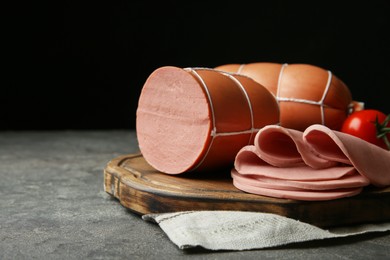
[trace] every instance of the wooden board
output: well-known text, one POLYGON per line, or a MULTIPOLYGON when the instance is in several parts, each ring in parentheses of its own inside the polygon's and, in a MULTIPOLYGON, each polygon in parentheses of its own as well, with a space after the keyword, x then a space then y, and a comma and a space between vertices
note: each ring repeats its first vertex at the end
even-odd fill
POLYGON ((323 227, 336 226, 361 223, 377 222, 390 220, 390 187, 383 189, 368 187, 360 194, 352 197, 326 201, 300 201, 274 198, 245 193, 239 190, 233 186, 229 171, 212 173, 187 173, 179 175, 169 175, 159 172, 146 163, 141 154, 129 154, 111 160, 107 165, 104 171, 104 187, 106 192, 117 198, 123 206, 139 214, 172 212, 192 210, 235 210, 274 213, 323 227))

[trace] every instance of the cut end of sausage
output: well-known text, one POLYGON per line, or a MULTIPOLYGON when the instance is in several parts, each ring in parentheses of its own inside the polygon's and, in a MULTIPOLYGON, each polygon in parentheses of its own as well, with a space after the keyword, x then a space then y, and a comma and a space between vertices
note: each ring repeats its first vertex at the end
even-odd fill
POLYGON ((212 125, 211 116, 208 100, 200 82, 186 70, 180 68, 167 66, 155 70, 149 77, 143 87, 139 100, 137 111, 136 128, 139 147, 146 161, 156 169, 162 172, 170 174, 177 174, 185 172, 197 166, 202 159, 209 145, 211 138, 210 134, 212 125))

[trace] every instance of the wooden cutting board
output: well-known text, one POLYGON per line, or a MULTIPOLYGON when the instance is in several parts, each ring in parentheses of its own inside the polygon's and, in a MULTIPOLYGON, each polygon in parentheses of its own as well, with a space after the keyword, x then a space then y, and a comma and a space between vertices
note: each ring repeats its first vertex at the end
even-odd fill
POLYGON ((368 187, 360 194, 352 197, 326 201, 301 201, 268 197, 245 193, 234 187, 228 170, 212 173, 188 173, 177 175, 169 175, 159 172, 150 166, 144 159, 141 154, 129 154, 114 159, 109 162, 104 170, 104 188, 106 192, 118 199, 123 206, 139 214, 172 212, 194 210, 235 210, 274 213, 323 227, 346 225, 351 224, 390 221, 390 187, 383 189, 368 187))

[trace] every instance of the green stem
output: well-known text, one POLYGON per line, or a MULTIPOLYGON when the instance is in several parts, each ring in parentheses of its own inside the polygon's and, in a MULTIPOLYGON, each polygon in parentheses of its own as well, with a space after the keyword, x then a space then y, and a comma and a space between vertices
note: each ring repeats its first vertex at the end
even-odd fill
POLYGON ((389 151, 390 151, 390 141, 388 139, 386 135, 383 137, 382 138, 384 141, 389 151))
POLYGON ((374 123, 376 128, 376 132, 377 138, 382 139, 386 145, 388 150, 390 151, 390 142, 387 137, 387 133, 388 135, 390 132, 390 128, 387 126, 390 120, 390 114, 386 116, 385 120, 381 123, 379 122, 378 117, 377 115, 374 123))

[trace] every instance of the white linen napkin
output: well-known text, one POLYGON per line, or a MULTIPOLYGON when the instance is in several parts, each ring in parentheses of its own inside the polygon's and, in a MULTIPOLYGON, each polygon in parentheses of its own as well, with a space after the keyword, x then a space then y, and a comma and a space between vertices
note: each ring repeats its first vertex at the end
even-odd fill
POLYGON ((385 223, 365 224, 353 226, 324 229, 286 217, 274 214, 268 213, 237 211, 185 211, 181 212, 143 215, 144 220, 157 223, 173 243, 177 245, 180 249, 185 249, 199 246, 211 250, 245 250, 266 248, 307 241, 351 236, 371 232, 382 232, 390 230, 390 222, 385 223))

